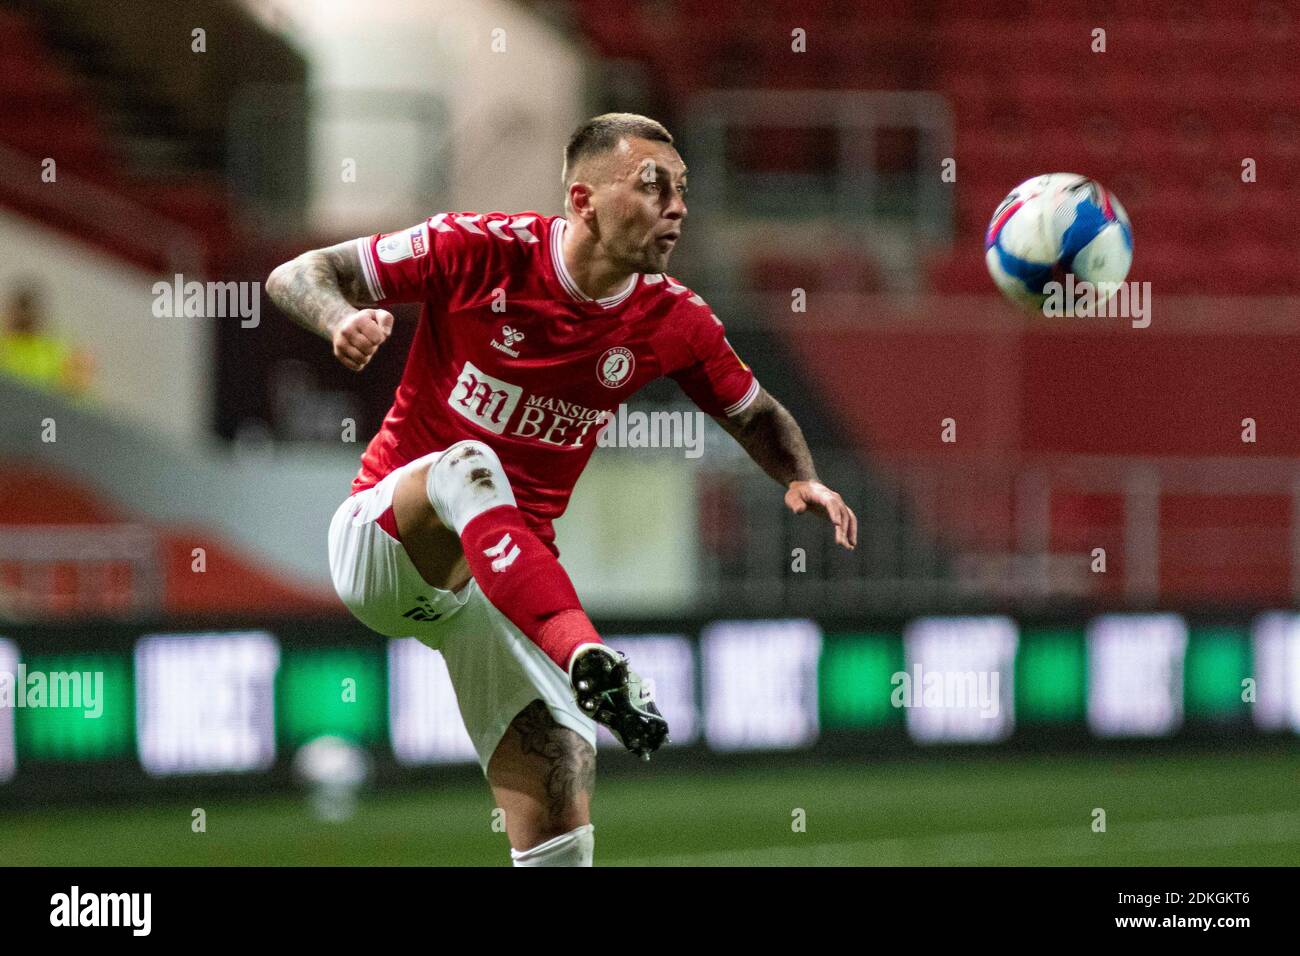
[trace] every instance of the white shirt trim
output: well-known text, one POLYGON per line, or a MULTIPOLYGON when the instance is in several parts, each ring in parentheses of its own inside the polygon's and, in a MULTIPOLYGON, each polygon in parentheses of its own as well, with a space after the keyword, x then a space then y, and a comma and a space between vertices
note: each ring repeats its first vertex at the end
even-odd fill
POLYGON ((383 300, 384 296, 378 273, 377 266, 373 257, 369 238, 358 238, 356 241, 364 279, 371 298, 376 302, 383 300))
MULTIPOLYGON (((563 254, 563 237, 568 224, 566 219, 559 216, 551 227, 551 254, 556 274, 568 294, 576 300, 589 302, 593 300, 581 290, 567 268, 563 254)), ((603 308, 610 309, 622 304, 632 293, 636 287, 640 274, 633 274, 625 288, 617 293, 594 301, 603 308)))
POLYGON ((756 377, 752 379, 751 384, 744 395, 738 401, 727 407, 724 411, 725 417, 732 417, 742 412, 752 404, 759 394, 759 384, 756 377))

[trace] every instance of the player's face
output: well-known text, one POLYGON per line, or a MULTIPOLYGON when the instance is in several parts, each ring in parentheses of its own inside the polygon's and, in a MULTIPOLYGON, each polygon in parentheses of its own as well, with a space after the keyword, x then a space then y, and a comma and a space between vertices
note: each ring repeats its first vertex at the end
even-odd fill
POLYGON ((610 259, 633 272, 654 273, 666 271, 668 260, 680 235, 686 213, 686 165, 670 144, 631 137, 620 142, 612 181, 597 199, 601 242, 610 259))

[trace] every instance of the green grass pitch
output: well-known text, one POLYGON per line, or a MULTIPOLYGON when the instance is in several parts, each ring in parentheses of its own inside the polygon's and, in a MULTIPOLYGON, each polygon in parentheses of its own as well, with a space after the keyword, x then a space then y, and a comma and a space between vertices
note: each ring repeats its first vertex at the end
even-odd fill
MULTIPOLYGON (((922 758, 789 769, 728 769, 709 776, 647 772, 598 782, 594 811, 597 865, 1299 865, 1300 857, 1300 754, 1126 757, 987 757, 950 761, 922 758), (1106 833, 1092 832, 1094 807, 1106 812, 1106 833), (804 833, 794 828, 800 809, 807 824, 804 833)), ((350 822, 330 825, 312 820, 302 798, 287 796, 127 808, 8 812, 0 817, 0 859, 7 865, 507 865, 507 837, 492 830, 492 804, 484 784, 370 794, 350 822), (191 833, 191 811, 198 804, 207 812, 207 833, 191 833)))

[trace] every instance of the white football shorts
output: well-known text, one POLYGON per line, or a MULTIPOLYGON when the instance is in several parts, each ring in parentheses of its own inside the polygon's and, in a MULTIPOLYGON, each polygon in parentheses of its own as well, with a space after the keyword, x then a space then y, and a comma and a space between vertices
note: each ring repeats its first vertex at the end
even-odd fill
POLYGON ((485 775, 491 757, 514 717, 534 700, 542 699, 558 723, 573 730, 595 748, 596 726, 574 702, 567 674, 491 604, 473 579, 457 592, 430 587, 421 577, 398 538, 391 508, 396 483, 403 472, 439 458, 444 452, 434 452, 395 470, 374 486, 349 496, 336 511, 329 529, 329 562, 335 590, 357 619, 374 631, 391 638, 413 637, 444 656, 461 714, 485 775))

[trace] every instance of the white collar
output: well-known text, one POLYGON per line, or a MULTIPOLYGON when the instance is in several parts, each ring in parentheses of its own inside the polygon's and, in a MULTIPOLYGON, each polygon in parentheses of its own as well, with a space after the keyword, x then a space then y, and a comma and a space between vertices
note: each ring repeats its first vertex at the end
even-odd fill
MULTIPOLYGON (((563 237, 567 228, 567 219, 558 216, 551 229, 551 252, 556 274, 566 291, 575 300, 589 302, 593 300, 581 290, 569 271, 563 255, 563 237)), ((622 290, 609 296, 594 301, 602 307, 608 309, 618 306, 630 296, 635 288, 640 274, 633 274, 629 279, 627 286, 622 290)))

